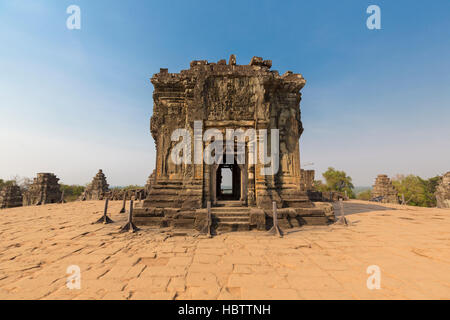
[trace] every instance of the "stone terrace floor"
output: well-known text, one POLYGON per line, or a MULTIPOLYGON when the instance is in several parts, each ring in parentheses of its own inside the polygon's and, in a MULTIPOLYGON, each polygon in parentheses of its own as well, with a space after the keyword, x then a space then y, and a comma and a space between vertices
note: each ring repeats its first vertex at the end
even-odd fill
POLYGON ((222 234, 210 239, 202 236, 174 234, 167 230, 144 228, 136 234, 119 234, 118 229, 126 220, 126 215, 118 213, 121 207, 121 201, 111 202, 110 210, 114 225, 90 224, 101 216, 105 202, 89 201, 0 210, 0 299, 432 299, 450 299, 450 210, 387 205, 397 210, 383 210, 352 214, 348 216, 351 226, 320 226, 286 230, 288 234, 283 238, 277 238, 258 231, 222 234), (78 265, 81 270, 81 290, 66 288, 66 268, 71 265, 78 265), (366 283, 369 276, 366 271, 371 264, 381 268, 381 290, 368 290, 366 283))

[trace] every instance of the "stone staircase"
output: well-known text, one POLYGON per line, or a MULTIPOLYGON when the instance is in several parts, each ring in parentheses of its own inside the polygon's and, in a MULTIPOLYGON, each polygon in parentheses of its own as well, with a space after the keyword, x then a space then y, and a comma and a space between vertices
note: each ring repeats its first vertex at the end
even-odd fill
POLYGON ((216 205, 211 208, 212 221, 214 226, 216 226, 216 231, 224 232, 233 231, 243 231, 250 230, 250 209, 244 206, 238 201, 218 201, 216 205))

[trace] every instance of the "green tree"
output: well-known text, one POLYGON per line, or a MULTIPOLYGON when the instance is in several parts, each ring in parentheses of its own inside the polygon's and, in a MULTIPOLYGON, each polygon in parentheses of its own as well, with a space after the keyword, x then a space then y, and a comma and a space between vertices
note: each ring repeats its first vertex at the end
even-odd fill
POLYGON ((335 191, 343 193, 346 191, 349 198, 355 198, 354 191, 353 193, 354 186, 352 183, 352 178, 348 176, 344 171, 340 171, 336 170, 332 167, 329 167, 327 171, 322 174, 325 179, 326 183, 325 182, 325 187, 321 186, 323 190, 321 191, 335 191))
POLYGON ((5 186, 12 185, 16 184, 16 181, 14 180, 8 180, 6 181, 2 179, 0 179, 0 189, 1 189, 5 186))
POLYGON ((366 200, 367 201, 372 199, 371 189, 367 189, 362 191, 361 191, 356 194, 356 199, 362 200, 366 200))
POLYGON ((439 177, 434 177, 426 180, 419 177, 411 174, 406 176, 404 175, 398 175, 392 179, 392 183, 397 190, 400 195, 404 194, 405 201, 408 205, 417 206, 429 207, 433 207, 436 205, 436 201, 434 193, 439 182, 439 177))
POLYGON ((83 192, 84 192, 85 188, 84 186, 76 185, 69 185, 61 184, 60 186, 60 190, 63 191, 64 191, 64 200, 69 202, 77 200, 83 192))
POLYGON ((329 191, 324 183, 320 180, 315 180, 313 186, 314 190, 318 191, 323 192, 329 191))
POLYGON ((145 188, 143 186, 135 185, 130 185, 126 186, 119 189, 128 190, 143 189, 145 188))

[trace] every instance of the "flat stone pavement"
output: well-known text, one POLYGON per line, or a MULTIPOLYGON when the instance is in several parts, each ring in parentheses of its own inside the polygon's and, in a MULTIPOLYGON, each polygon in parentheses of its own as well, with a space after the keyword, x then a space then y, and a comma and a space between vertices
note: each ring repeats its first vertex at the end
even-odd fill
MULTIPOLYGON (((118 213, 121 207, 121 201, 111 202, 109 213, 115 224, 91 224, 100 217, 103 211, 104 201, 88 201, 0 210, 0 299, 450 299, 450 210, 387 205, 397 210, 370 211, 347 216, 351 226, 324 226, 290 229, 284 238, 273 237, 257 231, 222 234, 210 239, 203 236, 177 234, 164 230, 145 228, 135 234, 118 234, 119 227, 126 222, 126 215, 118 213), (77 264, 81 271, 81 289, 70 289, 66 287, 67 267, 77 264), (369 290, 367 286, 367 268, 373 265, 380 267, 380 289, 369 290)), ((351 203, 370 204, 360 200, 351 203)))

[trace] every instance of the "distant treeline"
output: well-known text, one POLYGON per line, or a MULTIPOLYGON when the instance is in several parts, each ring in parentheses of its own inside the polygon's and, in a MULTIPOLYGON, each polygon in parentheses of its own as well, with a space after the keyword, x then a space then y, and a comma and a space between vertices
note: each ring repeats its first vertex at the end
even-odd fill
MULTIPOLYGON (((64 197, 65 201, 69 202, 72 201, 76 201, 82 194, 85 190, 87 186, 73 185, 69 185, 61 184, 61 191, 65 190, 64 191, 64 197)), ((129 186, 117 187, 119 186, 111 187, 110 190, 130 190, 141 189, 145 188, 143 186, 133 185, 127 185, 129 186)))
POLYGON ((144 189, 144 186, 134 185, 130 185, 126 186, 118 186, 110 187, 111 190, 129 190, 144 189))
MULTIPOLYGON (((410 174, 411 175, 397 175, 392 179, 392 183, 398 192, 399 197, 404 196, 406 204, 414 206, 431 207, 435 207, 436 205, 435 191, 439 183, 440 177, 436 176, 429 179, 423 179, 418 176, 410 174)), ((346 190, 349 198, 354 198, 362 200, 372 200, 371 188, 355 188, 352 183, 352 178, 348 176, 344 171, 338 171, 331 167, 322 175, 325 179, 325 183, 319 180, 314 182, 315 190, 324 192, 335 191, 345 193, 346 190)))
MULTIPOLYGON (((413 206, 432 207, 436 207, 436 199, 434 194, 438 185, 440 178, 439 176, 433 177, 429 179, 422 179, 421 177, 410 174, 411 175, 396 175, 391 181, 398 192, 399 198, 403 195, 406 203, 413 206)), ((362 189, 354 186, 352 182, 352 178, 342 171, 329 167, 327 171, 322 174, 326 182, 319 180, 314 181, 314 189, 318 191, 325 192, 335 191, 343 193, 347 193, 348 197, 352 199, 368 200, 372 199, 371 188, 362 189)), ((77 200, 85 190, 87 186, 61 184, 61 191, 64 191, 64 199, 69 202, 77 200)), ((0 179, 0 189, 7 185, 15 184, 21 187, 22 191, 26 191, 32 182, 31 178, 21 178, 17 176, 10 180, 6 180, 0 179)), ((117 186, 109 188, 112 190, 128 190, 143 189, 143 186, 135 185, 130 185, 126 186, 117 186)))
MULTIPOLYGON (((85 190, 87 186, 77 185, 72 185, 60 184, 60 190, 64 192, 64 200, 68 202, 75 201, 80 197, 85 190)), ((17 185, 21 188, 22 192, 26 192, 31 184, 32 184, 33 180, 29 178, 16 176, 10 180, 6 180, 0 179, 0 190, 5 186, 10 185, 17 185)), ((111 190, 119 190, 123 189, 127 190, 138 189, 143 189, 143 186, 133 185, 127 185, 129 186, 112 187, 111 190)))
POLYGON ((0 189, 1 189, 5 186, 9 185, 13 185, 17 183, 16 182, 15 180, 8 180, 6 181, 2 179, 0 179, 0 189))
POLYGON ((344 171, 335 170, 333 167, 329 167, 327 171, 322 174, 325 179, 325 184, 320 180, 314 181, 314 186, 315 190, 319 191, 324 192, 336 191, 342 193, 347 193, 348 198, 355 198, 354 188, 355 188, 352 182, 352 178, 348 176, 344 171))
POLYGON ((75 185, 70 185, 60 184, 60 190, 65 192, 64 193, 64 200, 68 202, 75 201, 79 198, 84 191, 86 187, 85 186, 75 185))
MULTIPOLYGON (((406 204, 414 206, 429 207, 436 207, 436 201, 435 192, 440 180, 440 176, 436 176, 428 179, 424 179, 411 173, 410 175, 397 175, 392 179, 392 183, 398 193, 399 197, 404 197, 406 204)), ((371 200, 371 189, 367 189, 357 194, 357 198, 363 200, 371 200)))

